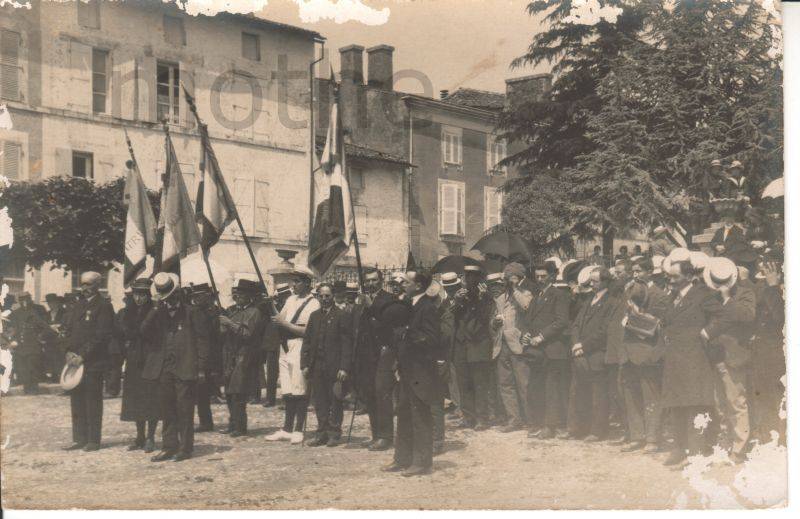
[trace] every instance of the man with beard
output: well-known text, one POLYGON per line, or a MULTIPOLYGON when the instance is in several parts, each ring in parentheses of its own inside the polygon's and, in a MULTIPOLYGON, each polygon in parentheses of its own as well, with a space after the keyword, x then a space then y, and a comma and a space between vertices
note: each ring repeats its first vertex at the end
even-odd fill
POLYGON ((391 348, 391 329, 380 321, 381 312, 385 306, 396 298, 383 288, 383 273, 378 270, 369 270, 363 275, 366 294, 362 296, 354 307, 355 361, 355 381, 360 399, 365 403, 370 423, 371 440, 364 445, 372 451, 383 451, 392 447, 394 431, 392 396, 395 384, 394 372, 396 360, 395 350, 391 348))
POLYGON ((103 407, 103 377, 108 365, 108 347, 113 335, 114 313, 111 303, 99 294, 102 276, 98 273, 89 271, 82 274, 80 279, 82 298, 76 305, 71 314, 69 343, 66 355, 66 363, 73 366, 83 366, 84 372, 79 385, 70 391, 70 398, 74 444, 68 450, 82 449, 88 451, 95 451, 100 448, 103 407))
POLYGON ((142 377, 147 380, 158 381, 159 387, 161 417, 163 421, 162 434, 162 451, 150 460, 157 462, 173 459, 177 462, 191 458, 194 444, 193 419, 197 384, 205 381, 208 358, 210 334, 207 315, 184 301, 184 295, 179 286, 179 278, 175 274, 160 272, 154 278, 157 304, 149 313, 142 325, 141 330, 150 347, 147 352, 142 377))
POLYGON ((247 435, 247 415, 246 410, 248 391, 252 386, 251 378, 254 374, 251 366, 256 360, 263 331, 263 318, 261 312, 254 304, 254 299, 261 289, 257 282, 241 278, 231 292, 235 304, 218 318, 223 346, 223 374, 226 399, 229 411, 229 423, 227 431, 233 437, 247 435))
POLYGON ((158 389, 158 382, 141 378, 145 359, 145 352, 150 348, 141 332, 141 325, 153 306, 150 295, 151 280, 147 278, 139 278, 132 283, 132 304, 122 309, 120 324, 123 340, 123 352, 125 356, 125 373, 122 391, 121 420, 136 423, 136 437, 129 450, 143 449, 148 453, 155 451, 154 439, 160 412, 158 389))
POLYGON ((345 384, 351 371, 352 349, 351 320, 349 312, 340 308, 334 301, 333 288, 329 283, 323 283, 316 289, 321 308, 311 314, 303 340, 301 355, 301 368, 305 379, 310 380, 318 426, 315 439, 310 442, 310 446, 326 445, 331 448, 340 442, 343 413, 343 403, 334 393, 334 384, 345 384))

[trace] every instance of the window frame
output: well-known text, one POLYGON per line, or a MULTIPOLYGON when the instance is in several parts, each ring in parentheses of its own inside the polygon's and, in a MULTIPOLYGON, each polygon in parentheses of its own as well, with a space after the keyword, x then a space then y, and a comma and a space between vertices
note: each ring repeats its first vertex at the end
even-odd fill
POLYGON ((241 36, 242 34, 241 42, 242 46, 241 53, 243 58, 253 61, 258 62, 262 62, 261 55, 261 39, 259 34, 245 31, 242 31, 241 36), (255 57, 249 57, 245 51, 246 47, 245 44, 247 37, 251 37, 255 39, 255 57))
POLYGON ((439 237, 450 236, 464 238, 466 235, 466 215, 465 204, 466 186, 465 182, 443 179, 438 179, 438 196, 437 207, 438 227, 439 237), (456 214, 456 233, 444 232, 444 215, 445 211, 444 202, 444 193, 446 186, 451 186, 456 188, 457 197, 455 210, 456 214))
POLYGON ((21 71, 22 68, 20 62, 21 57, 22 35, 19 31, 3 28, 0 31, 0 98, 12 101, 20 101, 22 97, 20 81, 21 71), (15 55, 8 55, 3 52, 3 44, 6 43, 6 38, 12 38, 16 38, 15 55), (13 92, 10 96, 4 87, 6 81, 13 81, 13 92), (9 80, 6 75, 13 72, 13 80, 9 80))
POLYGON ((503 176, 507 175, 507 166, 497 166, 498 163, 507 157, 507 143, 502 139, 498 139, 495 135, 487 134, 487 171, 490 176, 503 176), (500 154, 496 153, 498 145, 502 147, 502 157, 498 158, 500 154))
POLYGON ((167 120, 168 124, 176 125, 180 124, 180 105, 181 101, 180 82, 180 64, 165 60, 156 60, 155 80, 156 86, 156 116, 158 123, 163 120, 160 107, 166 105, 160 101, 159 86, 166 86, 168 93, 168 108, 167 120), (167 83, 163 83, 159 82, 159 67, 168 67, 168 76, 167 83))
POLYGON ((94 180, 94 155, 92 152, 88 152, 77 150, 72 150, 72 163, 71 176, 77 178, 83 178, 86 180, 94 180), (75 162, 76 158, 81 158, 88 161, 89 167, 88 175, 80 176, 75 175, 75 162))
POLYGON ((463 162, 463 130, 458 127, 442 125, 441 137, 442 159, 443 166, 461 166, 463 162))
POLYGON ((92 113, 108 114, 108 102, 110 81, 110 77, 109 73, 111 52, 107 49, 96 47, 92 47, 92 79, 91 83, 92 93, 92 113), (104 58, 104 71, 101 73, 96 71, 96 58, 98 54, 102 54, 104 58), (95 76, 103 76, 103 86, 104 90, 101 92, 95 90, 95 76), (103 111, 96 110, 95 100, 97 96, 103 96, 103 111))
POLYGON ((496 187, 490 186, 484 186, 484 230, 486 231, 498 224, 502 223, 502 210, 504 202, 504 193, 496 187), (497 213, 494 217, 496 217, 497 221, 494 225, 490 225, 490 219, 494 216, 489 213, 490 204, 489 203, 491 195, 497 197, 497 213))

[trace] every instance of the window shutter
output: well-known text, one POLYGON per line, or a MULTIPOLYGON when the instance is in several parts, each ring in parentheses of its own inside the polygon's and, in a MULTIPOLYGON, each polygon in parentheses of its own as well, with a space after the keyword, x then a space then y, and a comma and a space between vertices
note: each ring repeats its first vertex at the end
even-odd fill
POLYGON ((465 232, 465 190, 463 184, 456 184, 455 187, 457 195, 457 225, 458 225, 456 234, 460 236, 464 236, 465 232))
POLYGON ((2 174, 10 180, 20 180, 21 176, 20 167, 20 163, 21 147, 19 143, 4 141, 2 148, 3 153, 2 158, 2 174))
POLYGON ((140 72, 139 77, 144 79, 144 85, 139 85, 138 114, 138 118, 145 121, 156 122, 157 105, 156 74, 156 57, 143 57, 139 66, 140 72))
POLYGON ((71 90, 68 105, 69 109, 86 113, 91 113, 92 107, 92 47, 88 45, 75 41, 70 41, 70 86, 71 90))
MULTIPOLYGON (((188 68, 184 63, 179 63, 180 73, 180 81, 186 89, 191 97, 195 97, 194 71, 188 68)), ((184 124, 187 129, 192 129, 196 127, 196 120, 190 109, 184 93, 183 88, 181 88, 179 94, 181 100, 180 104, 183 115, 184 124)))
POLYGON ((458 207, 459 203, 457 190, 455 185, 450 183, 444 183, 440 185, 440 234, 445 235, 454 235, 458 234, 458 207))
POLYGON ((3 29, 0 33, 0 97, 16 101, 20 99, 19 74, 19 57, 20 37, 19 33, 3 29))
POLYGON ((265 181, 257 180, 255 182, 255 231, 258 235, 265 236, 269 236, 269 183, 265 181))
POLYGON ((461 135, 454 135, 454 144, 456 155, 456 164, 462 164, 462 139, 461 135))
MULTIPOLYGON (((250 178, 236 178, 234 182, 234 201, 245 232, 249 235, 253 234, 254 208, 254 179, 250 178)), ((238 226, 229 226, 233 228, 233 233, 239 235, 239 231, 238 226)))
POLYGON ((502 193, 492 187, 485 187, 485 202, 484 206, 485 216, 485 229, 487 230, 501 222, 502 202, 502 193))

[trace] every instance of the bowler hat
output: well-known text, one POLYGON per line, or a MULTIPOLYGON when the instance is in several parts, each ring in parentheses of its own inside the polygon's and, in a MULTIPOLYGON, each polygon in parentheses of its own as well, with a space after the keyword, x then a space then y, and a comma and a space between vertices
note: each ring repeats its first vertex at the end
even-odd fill
POLYGON ((345 292, 347 288, 347 284, 345 280, 344 280, 338 279, 340 280, 335 280, 332 284, 332 289, 333 293, 338 294, 343 293, 345 292))
POLYGON ((54 301, 58 301, 60 297, 56 294, 54 293, 49 293, 45 295, 45 301, 49 303, 49 302, 54 301))
POLYGON ((156 293, 153 298, 157 301, 161 301, 166 299, 172 295, 179 286, 179 279, 177 275, 173 273, 159 272, 155 276, 153 281, 156 293))
POLYGON ((76 366, 68 364, 63 367, 60 379, 60 384, 63 390, 68 391, 78 386, 82 379, 84 371, 84 365, 82 364, 76 366))
POLYGON ((252 280, 246 279, 239 279, 236 284, 232 289, 233 292, 238 292, 252 295, 256 294, 260 291, 260 287, 259 283, 252 280))
POLYGON ((738 271, 737 267, 733 261, 724 257, 714 257, 709 259, 705 270, 703 276, 706 285, 715 290, 719 290, 724 287, 732 288, 736 284, 738 277, 738 271))
POLYGON ((202 294, 211 293, 212 289, 208 283, 204 283, 200 284, 194 284, 189 287, 190 293, 194 295, 197 294, 202 294))
POLYGON ((275 288, 276 293, 277 295, 281 295, 292 292, 291 291, 291 289, 288 283, 279 283, 275 288))
POLYGON ((579 274, 586 265, 586 261, 571 260, 571 262, 567 262, 563 267, 562 274, 563 281, 568 282, 577 282, 579 274))
POLYGON ((130 287, 134 291, 143 291, 150 292, 151 284, 152 286, 152 281, 148 278, 139 278, 134 280, 130 287))

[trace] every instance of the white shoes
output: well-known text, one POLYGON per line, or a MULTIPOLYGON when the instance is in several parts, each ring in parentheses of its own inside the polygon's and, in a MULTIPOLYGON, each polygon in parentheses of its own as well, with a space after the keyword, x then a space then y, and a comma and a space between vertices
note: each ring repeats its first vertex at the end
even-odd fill
POLYGON ((303 432, 299 431, 294 431, 296 432, 291 433, 291 444, 300 444, 304 441, 304 436, 303 432))
MULTIPOLYGON (((293 434, 285 431, 283 429, 279 429, 279 430, 265 437, 266 441, 275 441, 288 440, 293 439, 293 434)), ((301 439, 302 442, 302 437, 301 439)))

